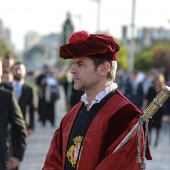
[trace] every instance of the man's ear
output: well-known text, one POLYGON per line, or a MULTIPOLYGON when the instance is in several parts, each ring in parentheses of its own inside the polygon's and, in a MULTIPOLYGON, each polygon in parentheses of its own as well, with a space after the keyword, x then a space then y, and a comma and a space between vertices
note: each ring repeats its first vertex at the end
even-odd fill
POLYGON ((106 75, 110 69, 110 64, 108 62, 104 62, 104 63, 100 65, 100 74, 102 75, 106 75))

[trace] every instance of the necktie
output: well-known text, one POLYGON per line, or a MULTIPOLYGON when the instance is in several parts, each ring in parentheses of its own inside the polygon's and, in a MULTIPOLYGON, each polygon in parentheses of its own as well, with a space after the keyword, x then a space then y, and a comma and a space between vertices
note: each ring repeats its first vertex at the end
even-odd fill
POLYGON ((16 83, 16 91, 17 99, 21 98, 20 97, 20 87, 18 83, 16 83))

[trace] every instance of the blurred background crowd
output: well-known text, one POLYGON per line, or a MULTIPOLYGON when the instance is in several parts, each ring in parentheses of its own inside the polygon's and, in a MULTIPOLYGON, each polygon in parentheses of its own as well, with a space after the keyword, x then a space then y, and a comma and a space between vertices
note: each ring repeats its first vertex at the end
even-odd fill
MULTIPOLYGON (((2 62, 3 71, 1 83, 1 87, 15 92, 17 98, 27 125, 28 134, 33 136, 37 121, 41 123, 42 127, 46 127, 48 121, 52 127, 56 127, 56 109, 55 105, 58 99, 60 99, 61 88, 63 88, 65 100, 65 108, 67 111, 79 101, 83 91, 78 92, 73 89, 73 81, 69 71, 72 65, 72 61, 70 60, 64 61, 58 57, 59 51, 59 47, 67 42, 69 36, 75 31, 75 24, 73 21, 73 16, 71 12, 67 12, 60 32, 56 33, 50 33, 46 35, 41 35, 37 32, 31 31, 26 33, 24 40, 25 47, 22 53, 15 50, 11 44, 10 34, 10 30, 4 26, 5 21, 0 20, 0 59, 2 62), (18 81, 20 85, 19 95, 16 86, 18 81)), ((121 38, 116 38, 116 40, 120 45, 120 51, 118 55, 118 68, 116 82, 120 91, 139 108, 144 111, 149 104, 153 99, 166 85, 170 86, 170 29, 166 29, 162 27, 146 27, 135 28, 134 11, 135 13, 135 1, 132 2, 131 36, 128 37, 129 27, 125 25, 120 28, 121 32, 121 38)), ((149 122, 149 131, 156 130, 156 137, 153 142, 154 147, 157 148, 159 144, 160 131, 163 123, 168 125, 170 129, 170 97, 149 122)), ((103 32, 101 29, 96 32, 113 34, 111 32, 104 30, 103 32)), ((100 6, 102 5, 100 0, 96 1, 100 6)))

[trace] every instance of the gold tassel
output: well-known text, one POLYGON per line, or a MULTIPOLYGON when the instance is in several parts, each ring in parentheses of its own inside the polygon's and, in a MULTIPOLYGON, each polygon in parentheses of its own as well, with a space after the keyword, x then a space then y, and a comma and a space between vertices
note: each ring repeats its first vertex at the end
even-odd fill
POLYGON ((146 120, 145 123, 145 127, 146 131, 145 132, 144 145, 143 153, 143 157, 141 165, 141 169, 146 169, 146 165, 145 161, 146 155, 146 149, 147 145, 146 147, 148 136, 148 121, 150 120, 146 120))
POLYGON ((138 132, 138 145, 137 149, 138 151, 138 155, 136 159, 137 163, 141 163, 141 155, 140 157, 141 149, 141 143, 142 137, 143 127, 142 129, 143 125, 143 120, 142 115, 139 119, 139 123, 138 132))

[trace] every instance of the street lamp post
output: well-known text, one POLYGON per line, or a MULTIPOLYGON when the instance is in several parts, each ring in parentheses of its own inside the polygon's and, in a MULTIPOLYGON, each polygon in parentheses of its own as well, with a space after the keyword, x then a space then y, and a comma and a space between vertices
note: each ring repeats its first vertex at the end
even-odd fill
POLYGON ((101 12, 101 0, 97 0, 98 5, 97 14, 97 31, 100 32, 100 20, 101 16, 100 18, 101 12))
POLYGON ((97 2, 97 6, 98 4, 97 9, 97 23, 96 28, 97 26, 96 31, 99 32, 100 32, 100 23, 101 9, 101 0, 90 0, 93 1, 97 2))
POLYGON ((135 41, 134 37, 135 25, 135 12, 136 0, 132 0, 132 9, 131 24, 131 35, 130 48, 129 63, 129 71, 132 71, 134 68, 134 63, 135 49, 135 41))

